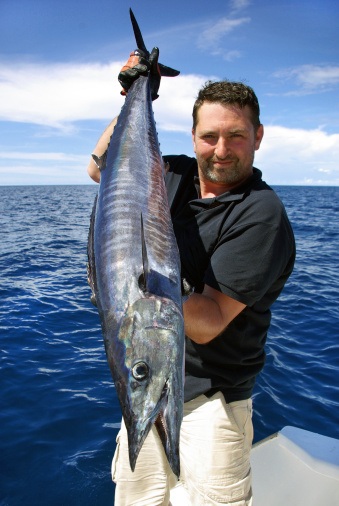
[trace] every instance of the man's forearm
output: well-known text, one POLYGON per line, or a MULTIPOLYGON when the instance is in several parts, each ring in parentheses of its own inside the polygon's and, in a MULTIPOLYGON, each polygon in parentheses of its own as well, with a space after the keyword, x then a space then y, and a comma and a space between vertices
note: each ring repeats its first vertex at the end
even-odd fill
MULTIPOLYGON (((108 145, 115 126, 117 122, 118 117, 116 117, 108 126, 104 131, 101 136, 93 152, 98 157, 102 156, 106 150, 108 145)), ((92 157, 87 167, 87 171, 90 177, 96 182, 100 182, 100 171, 98 167, 92 157)))
POLYGON ((206 344, 219 335, 227 326, 245 307, 245 305, 209 287, 206 284, 203 293, 199 294, 195 293, 184 303, 183 307, 185 326, 185 334, 196 343, 201 344, 206 344))

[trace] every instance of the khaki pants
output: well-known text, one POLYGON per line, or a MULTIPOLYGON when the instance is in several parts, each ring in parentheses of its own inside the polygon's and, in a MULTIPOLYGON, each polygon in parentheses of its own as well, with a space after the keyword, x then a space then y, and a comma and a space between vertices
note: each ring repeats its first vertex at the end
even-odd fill
MULTIPOLYGON (((202 395, 184 405, 184 416, 181 428, 180 443, 180 458, 181 474, 180 478, 190 498, 189 506, 215 505, 252 506, 250 455, 253 436, 252 415, 252 399, 226 404, 223 395, 219 392, 210 398, 202 395)), ((134 473, 129 468, 127 433, 124 423, 117 437, 117 446, 112 465, 112 477, 116 485, 115 506, 169 506, 170 489, 178 483, 170 468, 155 427, 149 434, 140 452, 134 473)))

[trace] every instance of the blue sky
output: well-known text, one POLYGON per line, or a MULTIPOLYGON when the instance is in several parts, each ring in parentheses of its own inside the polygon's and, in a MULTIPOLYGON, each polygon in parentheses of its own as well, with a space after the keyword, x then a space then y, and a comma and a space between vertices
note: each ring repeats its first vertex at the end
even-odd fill
POLYGON ((133 10, 149 50, 156 45, 160 48, 160 61, 181 71, 180 77, 162 79, 159 99, 153 104, 162 154, 184 153, 193 156, 191 137, 191 111, 198 89, 207 79, 241 80, 253 87, 259 99, 265 134, 260 150, 256 154, 255 165, 263 171, 264 179, 270 184, 317 185, 339 185, 339 3, 335 0, 248 0, 178 1, 130 0, 127 4, 120 0, 0 0, 0 185, 39 184, 91 184, 86 171, 88 159, 102 131, 119 112, 123 102, 117 77, 119 71, 136 45, 129 16, 129 6, 133 10))

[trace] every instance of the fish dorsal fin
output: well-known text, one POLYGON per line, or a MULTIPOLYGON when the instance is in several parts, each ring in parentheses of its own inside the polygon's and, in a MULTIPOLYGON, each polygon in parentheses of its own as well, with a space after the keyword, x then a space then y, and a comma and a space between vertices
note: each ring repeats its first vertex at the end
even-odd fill
POLYGON ((141 238, 142 254, 142 258, 143 270, 140 276, 138 281, 139 287, 143 292, 148 292, 149 290, 149 267, 147 251, 146 243, 145 238, 143 218, 142 213, 141 214, 141 238))

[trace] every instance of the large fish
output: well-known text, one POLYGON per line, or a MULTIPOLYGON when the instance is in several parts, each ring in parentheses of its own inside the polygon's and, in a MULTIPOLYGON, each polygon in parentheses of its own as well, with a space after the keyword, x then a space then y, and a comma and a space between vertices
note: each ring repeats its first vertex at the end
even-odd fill
POLYGON ((100 184, 91 219, 88 247, 88 276, 100 317, 106 353, 128 434, 130 467, 134 470, 138 454, 147 435, 154 424, 158 431, 170 465, 174 473, 179 477, 179 436, 183 410, 184 328, 179 254, 172 226, 164 179, 165 173, 154 121, 150 88, 150 77, 140 76, 130 88, 109 144, 106 160, 102 160, 100 184))

